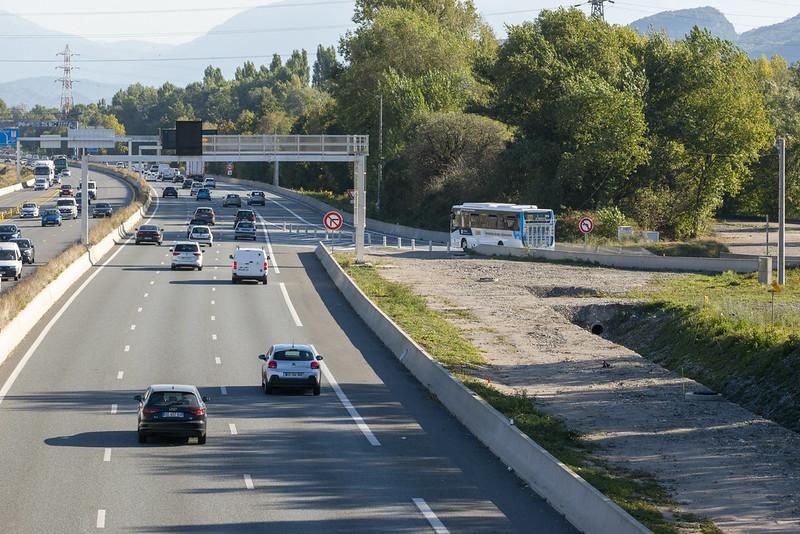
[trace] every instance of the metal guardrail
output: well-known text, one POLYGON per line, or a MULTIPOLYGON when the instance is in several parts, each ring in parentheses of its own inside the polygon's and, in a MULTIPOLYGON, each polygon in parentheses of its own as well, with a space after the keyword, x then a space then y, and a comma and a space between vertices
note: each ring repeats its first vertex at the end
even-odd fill
POLYGON ((233 155, 262 154, 289 155, 308 154, 338 156, 367 156, 369 149, 369 138, 365 135, 217 135, 203 137, 203 155, 233 155))

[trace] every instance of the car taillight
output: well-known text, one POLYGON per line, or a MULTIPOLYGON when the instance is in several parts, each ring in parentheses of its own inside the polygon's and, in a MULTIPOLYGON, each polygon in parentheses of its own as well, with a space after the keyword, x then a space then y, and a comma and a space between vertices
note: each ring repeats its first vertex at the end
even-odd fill
POLYGON ((273 369, 277 368, 277 362, 273 360, 274 361, 269 361, 267 366, 269 367, 267 368, 273 369))
POLYGON ((204 408, 199 408, 191 410, 192 415, 198 416, 205 415, 206 411, 204 408))
POLYGON ((181 254, 178 252, 173 252, 173 256, 178 256, 181 254))
POLYGON ((267 271, 268 269, 268 264, 265 260, 264 265, 264 271, 267 271))
POLYGON ((234 261, 233 264, 233 270, 236 270, 237 268, 237 261, 234 261))
POLYGON ((194 252, 193 254, 198 257, 202 255, 201 254, 200 252, 194 252))
POLYGON ((147 407, 143 408, 142 413, 146 415, 150 415, 161 412, 160 408, 150 407, 147 407))
POLYGON ((318 361, 312 361, 310 365, 311 369, 319 369, 320 367, 320 365, 318 361))

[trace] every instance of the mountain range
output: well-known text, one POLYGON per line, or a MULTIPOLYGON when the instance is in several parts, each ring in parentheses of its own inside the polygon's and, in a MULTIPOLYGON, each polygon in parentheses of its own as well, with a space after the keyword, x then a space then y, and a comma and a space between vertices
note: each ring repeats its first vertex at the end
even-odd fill
MULTIPOLYGON (((181 45, 168 45, 136 40, 111 40, 105 42, 87 39, 45 28, 28 19, 1 11, 0 43, 7 52, 0 57, 0 98, 9 105, 25 104, 28 108, 37 104, 56 106, 60 103, 60 84, 54 82, 60 72, 56 68, 60 57, 56 55, 68 44, 72 52, 79 54, 73 61, 80 68, 73 73, 75 103, 95 102, 103 98, 109 100, 118 89, 136 82, 156 86, 168 81, 180 86, 202 79, 204 68, 210 64, 221 68, 227 77, 231 77, 238 66, 248 59, 259 65, 269 63, 274 52, 286 56, 296 49, 307 49, 311 63, 318 44, 337 45, 341 36, 354 25, 352 19, 354 3, 318 3, 309 11, 308 4, 282 0, 266 6, 251 8, 221 22, 207 33, 181 45)), ((739 34, 722 13, 711 7, 661 12, 636 21, 629 26, 640 32, 664 31, 672 38, 681 38, 695 25, 709 30, 712 34, 735 42, 753 56, 781 54, 791 62, 800 61, 800 15, 780 23, 739 34)), ((515 24, 531 16, 530 12, 513 11, 515 0, 476 0, 477 7, 498 34, 502 36, 503 24, 515 24)))

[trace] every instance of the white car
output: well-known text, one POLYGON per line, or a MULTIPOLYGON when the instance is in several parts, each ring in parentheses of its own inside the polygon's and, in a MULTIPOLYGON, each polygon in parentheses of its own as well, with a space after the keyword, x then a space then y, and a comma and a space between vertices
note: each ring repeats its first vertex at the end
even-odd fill
POLYGON ((32 202, 27 202, 22 205, 20 216, 23 218, 34 217, 40 217, 40 212, 39 207, 36 203, 32 202))
POLYGON ((78 212, 77 203, 75 198, 62 198, 57 199, 56 205, 62 217, 63 218, 67 218, 76 219, 78 216, 78 212))
POLYGON ((261 381, 262 389, 265 394, 271 394, 274 388, 281 387, 293 388, 312 389, 314 395, 320 395, 321 389, 321 366, 320 362, 323 358, 312 345, 293 344, 277 344, 272 346, 267 354, 260 355, 259 359, 263 361, 261 373, 261 381))
POLYGON ((206 244, 209 246, 213 246, 213 235, 209 227, 204 225, 197 225, 192 227, 189 233, 188 240, 196 242, 202 244, 206 244))
POLYGON ((62 170, 60 174, 61 177, 71 177, 71 171, 68 169, 64 169, 66 170, 62 170))
POLYGON ((266 284, 268 283, 269 266, 268 263, 270 258, 265 252, 263 248, 243 248, 237 247, 234 252, 229 258, 233 260, 232 271, 232 283, 236 284, 243 280, 252 280, 266 284))
POLYGON ((216 183, 215 178, 211 177, 205 178, 205 179, 203 183, 203 187, 208 188, 212 188, 216 189, 216 183))
POLYGON ((9 278, 19 281, 22 271, 22 255, 17 244, 13 242, 2 242, 0 245, 0 278, 4 279, 9 278))
POLYGON ((195 180, 192 184, 190 191, 190 195, 194 196, 203 186, 200 182, 196 181, 195 180))
POLYGON ((203 264, 203 253, 199 244, 195 242, 178 242, 169 250, 172 254, 171 269, 175 270, 181 267, 190 267, 202 272, 203 264))

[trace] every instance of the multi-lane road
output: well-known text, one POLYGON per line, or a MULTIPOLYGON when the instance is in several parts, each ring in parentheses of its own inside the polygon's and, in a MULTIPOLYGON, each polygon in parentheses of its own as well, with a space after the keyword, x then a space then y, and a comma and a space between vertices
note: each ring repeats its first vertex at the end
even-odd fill
MULTIPOLYGON (((0 530, 11 533, 87 532, 102 529, 115 532, 486 532, 574 532, 570 525, 511 473, 436 402, 354 314, 315 259, 308 237, 282 232, 283 223, 319 217, 302 205, 270 195, 266 208, 260 208, 262 245, 269 248, 273 262, 269 285, 230 284, 233 208, 222 209, 220 200, 213 202, 218 214, 214 247, 206 248, 204 271, 171 271, 169 247, 121 245, 83 278, 0 368, 0 473, 0 530), (211 397, 207 445, 167 441, 137 444, 135 396, 152 383, 190 383, 211 397), (321 397, 287 392, 268 396, 261 393, 258 356, 274 342, 313 343, 325 357, 325 378, 321 397)), ((186 220, 198 203, 183 190, 179 199, 162 199, 151 207, 152 222, 165 229, 168 243, 183 237, 186 220)))
MULTIPOLYGON (((35 263, 31 265, 25 264, 22 271, 23 277, 30 275, 37 267, 43 265, 66 249, 80 240, 80 220, 64 220, 61 227, 54 226, 42 227, 40 218, 24 218, 16 217, 3 222, 16 224, 20 228, 22 236, 33 240, 36 250, 35 263)), ((97 182, 98 190, 97 201, 110 203, 115 211, 129 204, 133 198, 133 191, 130 185, 120 179, 92 171, 89 178, 97 182)), ((45 191, 35 191, 31 188, 16 192, 0 197, 0 210, 19 206, 25 202, 36 202, 42 209, 56 206, 59 184, 45 191)), ((62 179, 64 183, 68 183, 77 188, 80 179, 76 171, 72 177, 62 179)), ((4 280, 1 286, 4 292, 16 283, 12 280, 4 280)), ((90 227, 98 221, 90 218, 90 227)))

